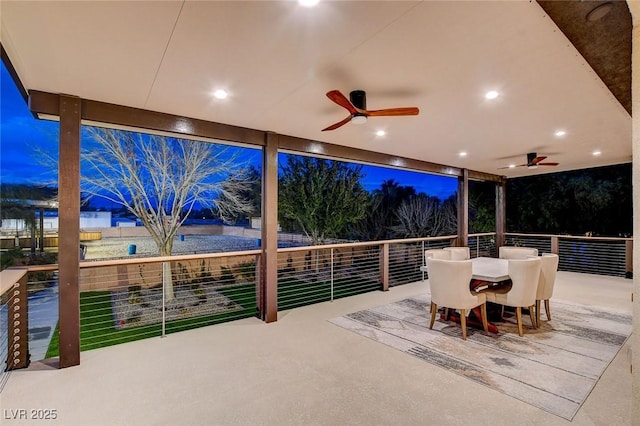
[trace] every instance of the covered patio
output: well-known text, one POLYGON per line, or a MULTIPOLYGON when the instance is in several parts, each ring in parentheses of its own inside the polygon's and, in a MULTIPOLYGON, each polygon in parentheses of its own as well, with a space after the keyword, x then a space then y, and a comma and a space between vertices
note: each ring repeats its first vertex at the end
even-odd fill
MULTIPOLYGON (((486 393, 483 388, 331 325, 326 319, 428 290, 427 284, 417 283, 289 311, 277 312, 277 152, 286 151, 458 177, 458 245, 468 241, 468 180, 496 182, 497 244, 504 242, 506 178, 623 163, 638 159, 638 122, 569 42, 537 2, 372 2, 326 2, 317 12, 292 8, 292 2, 208 3, 182 2, 101 4, 2 2, 2 56, 22 89, 34 116, 60 120, 60 298, 61 347, 60 366, 74 369, 52 370, 41 364, 13 374, 3 394, 3 405, 18 407, 27 397, 31 407, 55 408, 73 424, 109 418, 109 423, 267 423, 389 423, 402 418, 407 425, 437 418, 443 424, 496 422, 496 409, 505 425, 521 422, 563 424, 567 422, 505 396, 486 393), (263 221, 259 316, 274 327, 251 319, 85 353, 80 364, 78 325, 78 239, 80 126, 84 123, 261 147, 263 151, 263 221), (345 112, 323 96, 330 89, 348 90, 367 89, 370 109, 419 105, 419 117, 369 117, 387 131, 387 139, 376 139, 371 128, 348 125, 334 131, 320 132, 327 125, 344 118, 345 112), (207 94, 220 84, 206 70, 214 69, 235 88, 228 109, 207 94), (561 164, 554 168, 511 167, 535 152, 561 164), (485 103, 484 91, 499 89, 498 104, 485 103), (553 135, 565 127, 576 134, 557 142, 553 135), (477 409, 461 411, 454 394, 477 409), (76 395, 55 391, 68 385, 76 395), (490 62, 484 55, 495 52, 490 62)), ((628 374, 630 356, 640 365, 636 336, 618 355, 574 421, 586 424, 627 424, 640 419, 640 368, 628 374)), ((634 330, 638 330, 640 298, 630 303, 629 292, 638 293, 638 277, 631 281, 562 273, 556 298, 634 311, 634 330)), ((634 252, 633 269, 640 270, 638 250, 634 252)), ((628 2, 631 13, 640 13, 635 2, 628 2)), ((640 49, 634 45, 633 57, 638 63, 640 49)), ((634 185, 640 179, 634 166, 634 185)), ((640 232, 634 220, 634 237, 640 232)))
MULTIPOLYGON (((428 281, 392 287, 388 292, 374 292, 280 312, 278 323, 268 326, 254 318, 173 334, 164 339, 154 338, 83 353, 81 366, 60 370, 46 363, 35 363, 27 370, 15 370, 2 394, 2 407, 56 409, 59 423, 67 424, 105 424, 118 425, 141 424, 379 424, 502 425, 525 424, 565 425, 633 425, 631 414, 631 376, 628 370, 631 342, 624 345, 571 422, 449 371, 334 325, 329 320, 358 310, 425 293, 429 290, 428 281)), ((633 283, 627 279, 559 271, 554 299, 611 308, 616 311, 632 312, 629 296, 633 283)))

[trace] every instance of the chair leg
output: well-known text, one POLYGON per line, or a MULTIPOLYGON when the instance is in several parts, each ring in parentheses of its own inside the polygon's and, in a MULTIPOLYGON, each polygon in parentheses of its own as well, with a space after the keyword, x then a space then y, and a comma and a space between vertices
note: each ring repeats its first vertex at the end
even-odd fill
POLYGON ((548 322, 549 321, 551 320, 550 312, 550 308, 549 299, 545 299, 547 300, 544 300, 545 305, 545 309, 548 322))
POLYGON ((483 328, 485 332, 488 332, 488 328, 487 315, 486 303, 485 303, 481 305, 481 313, 483 328))
POLYGON ((536 300, 535 308, 536 316, 536 327, 540 327, 541 315, 540 311, 541 309, 541 300, 536 300))
POLYGON ((429 329, 430 328, 431 330, 434 324, 437 310, 437 306, 435 303, 431 302, 431 317, 429 329))
POLYGON ((519 336, 523 336, 522 317, 522 311, 521 307, 516 307, 516 313, 518 330, 519 336))
POLYGON ((466 340, 467 338, 466 316, 466 310, 464 309, 460 309, 460 318, 462 330, 463 338, 463 340, 466 340))
POLYGON ((535 329, 537 328, 537 324, 534 311, 534 305, 531 305, 529 308, 530 317, 532 325, 532 328, 535 329))

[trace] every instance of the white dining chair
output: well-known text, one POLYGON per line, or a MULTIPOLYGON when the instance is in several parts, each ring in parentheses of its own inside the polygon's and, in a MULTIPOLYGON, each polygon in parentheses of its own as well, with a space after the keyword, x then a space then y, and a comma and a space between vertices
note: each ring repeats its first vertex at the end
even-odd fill
POLYGON ((553 294, 554 285, 559 263, 559 257, 557 254, 543 253, 541 257, 541 269, 537 291, 536 300, 536 322, 538 327, 540 326, 541 310, 541 302, 544 301, 547 320, 548 322, 551 318, 550 313, 550 306, 549 301, 553 294))
POLYGON ((446 247, 442 249, 448 251, 451 253, 451 260, 465 260, 470 259, 470 252, 469 247, 446 247))
POLYGON ((508 259, 524 259, 530 256, 538 256, 538 249, 536 248, 521 247, 507 246, 500 246, 499 249, 499 258, 508 259))
POLYGON ((508 271, 512 284, 511 288, 491 289, 486 290, 487 301, 516 308, 516 312, 518 331, 519 335, 523 337, 522 314, 522 308, 528 308, 530 315, 532 327, 536 329, 536 323, 534 311, 537 291, 541 266, 541 261, 540 257, 532 257, 524 259, 509 259, 508 264, 508 271))
POLYGON ((486 313, 486 296, 482 293, 472 293, 469 289, 469 284, 472 274, 472 260, 459 261, 428 258, 429 278, 429 283, 431 291, 431 319, 429 329, 433 327, 438 306, 459 310, 463 339, 467 338, 466 318, 471 309, 481 306, 481 317, 484 331, 487 332, 488 328, 486 313))
POLYGON ((430 258, 449 260, 451 259, 451 253, 442 249, 429 249, 424 251, 423 266, 419 267, 422 273, 422 281, 426 280, 425 279, 425 273, 428 273, 428 265, 427 260, 430 258))

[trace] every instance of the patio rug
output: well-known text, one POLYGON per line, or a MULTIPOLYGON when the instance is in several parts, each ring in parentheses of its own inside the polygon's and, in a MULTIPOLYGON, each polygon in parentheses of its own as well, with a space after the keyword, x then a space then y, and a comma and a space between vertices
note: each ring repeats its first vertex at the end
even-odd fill
POLYGON ((463 376, 568 420, 572 419, 599 379, 631 333, 632 315, 603 308, 551 300, 552 321, 547 321, 543 311, 541 328, 535 330, 531 329, 528 315, 523 315, 524 337, 518 337, 515 316, 505 315, 503 322, 495 322, 500 333, 494 334, 468 327, 468 340, 462 340, 460 324, 436 319, 433 330, 429 330, 429 315, 430 296, 427 294, 356 312, 331 320, 336 325, 404 352, 463 376))

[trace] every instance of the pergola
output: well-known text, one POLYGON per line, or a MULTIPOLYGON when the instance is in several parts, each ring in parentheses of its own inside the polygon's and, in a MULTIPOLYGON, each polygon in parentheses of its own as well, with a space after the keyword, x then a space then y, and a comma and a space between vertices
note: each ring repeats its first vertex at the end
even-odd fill
MULTIPOLYGON (((79 184, 80 128, 83 123, 172 134, 262 147, 263 153, 263 255, 260 309, 265 322, 277 320, 277 152, 288 151, 454 176, 459 182, 459 242, 466 242, 468 182, 473 179, 496 182, 498 245, 505 233, 505 186, 506 178, 607 165, 638 161, 638 118, 632 119, 624 98, 606 78, 615 71, 596 72, 597 63, 586 61, 591 52, 577 49, 580 31, 573 44, 558 27, 569 11, 555 11, 544 2, 324 2, 316 9, 303 9, 293 2, 177 2, 37 2, 2 2, 2 56, 28 100, 30 109, 36 117, 60 120, 60 243, 59 247, 60 325, 68 332, 60 337, 61 367, 79 364, 79 184), (345 112, 323 96, 329 89, 366 89, 369 109, 417 105, 422 110, 418 117, 372 117, 365 126, 346 125, 336 131, 320 132, 322 128, 344 118, 345 112), (536 169, 503 167, 524 162, 529 152, 547 155, 560 166, 536 169), (210 91, 225 85, 232 95, 225 105, 210 98, 210 91), (483 98, 487 90, 496 90, 501 94, 493 103, 483 98), (373 136, 376 125, 387 130, 386 140, 373 136), (553 137, 558 130, 566 130, 566 136, 553 137)), ((607 16, 615 18, 614 29, 630 17, 626 5, 635 16, 632 39, 636 40, 640 7, 636 2, 614 3, 608 11, 577 2, 567 2, 575 13, 585 13, 582 33, 607 34, 607 16)), ((640 369, 636 368, 633 381, 634 418, 640 418, 640 369)), ((633 364, 640 365, 640 339, 634 335, 633 364)), ((634 301, 634 330, 640 327, 640 297, 634 301)), ((633 45, 632 59, 640 62, 640 47, 633 45)), ((634 237, 637 243, 640 221, 634 219, 634 237)), ((637 66, 632 87, 640 91, 637 66)), ((611 36, 608 51, 621 39, 611 36)), ((639 184, 638 170, 634 167, 633 184, 639 184)), ((633 269, 640 270, 637 249, 633 269)), ((639 288, 637 276, 634 280, 635 294, 639 288)), ((633 209, 640 208, 637 196, 633 209)))

